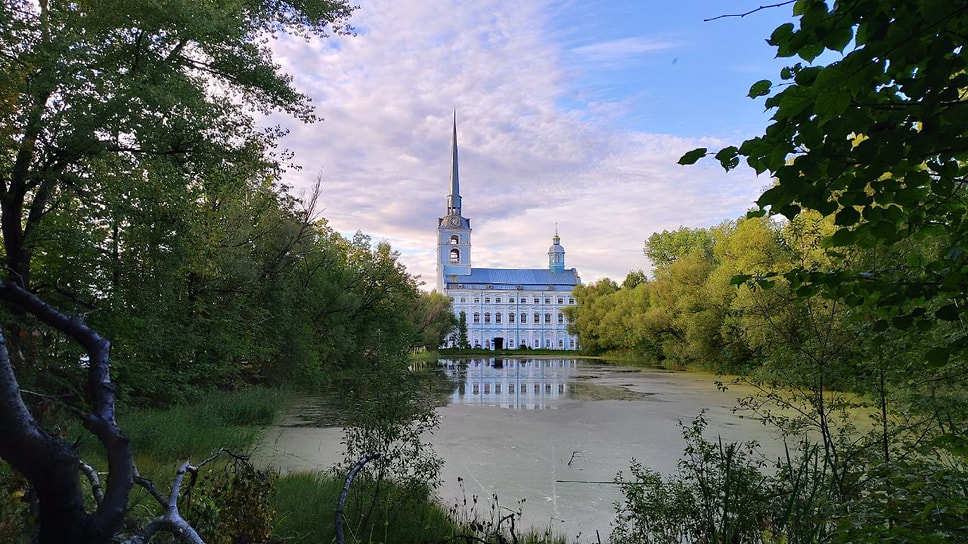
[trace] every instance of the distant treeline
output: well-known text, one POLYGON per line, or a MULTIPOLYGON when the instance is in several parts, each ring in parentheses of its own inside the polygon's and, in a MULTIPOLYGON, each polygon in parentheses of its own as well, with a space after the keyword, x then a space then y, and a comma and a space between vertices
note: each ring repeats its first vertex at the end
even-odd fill
MULTIPOLYGON (((902 275, 906 262, 915 262, 937 251, 943 242, 940 237, 911 240, 875 251, 858 246, 833 250, 824 242, 836 229, 832 218, 805 212, 791 221, 776 222, 765 218, 745 218, 708 228, 686 228, 654 234, 646 241, 645 252, 656 268, 651 278, 640 271, 630 273, 620 285, 609 279, 575 288, 577 305, 567 310, 572 329, 580 335, 584 350, 591 353, 628 352, 649 358, 658 364, 678 368, 689 366, 740 373, 790 372, 792 368, 816 358, 838 363, 837 369, 858 369, 871 361, 890 360, 896 368, 916 368, 927 363, 929 347, 939 344, 955 325, 932 316, 944 302, 938 301, 917 313, 932 318, 929 325, 887 317, 852 293, 850 286, 840 286, 841 293, 822 289, 823 285, 800 283, 788 272, 806 270, 817 276, 837 273, 863 275, 865 270, 893 269, 902 275), (881 334, 890 324, 891 335, 881 334)), ((857 381, 842 371, 835 381, 857 381)))
MULTIPOLYGON (((143 184, 132 184, 127 177, 101 176, 83 199, 73 199, 47 214, 39 229, 31 272, 33 289, 57 306, 87 316, 87 322, 113 343, 113 364, 123 395, 131 401, 172 402, 214 388, 234 388, 246 382, 278 383, 292 381, 311 383, 325 379, 325 371, 403 354, 413 345, 427 343, 436 347, 438 340, 421 338, 429 331, 452 327, 453 318, 443 296, 419 293, 416 279, 409 275, 390 246, 358 232, 351 240, 335 232, 316 212, 319 190, 299 199, 267 177, 207 174, 186 187, 183 176, 151 171, 143 184)), ((80 348, 47 329, 22 318, 22 366, 29 382, 44 382, 42 389, 79 371, 80 348)))

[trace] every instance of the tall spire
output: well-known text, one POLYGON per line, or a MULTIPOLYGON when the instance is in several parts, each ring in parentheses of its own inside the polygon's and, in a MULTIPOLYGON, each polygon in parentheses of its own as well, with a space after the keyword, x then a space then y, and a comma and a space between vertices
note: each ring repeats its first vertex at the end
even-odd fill
POLYGON ((457 133, 456 122, 456 109, 454 112, 452 150, 452 166, 450 182, 450 193, 447 200, 447 215, 461 216, 461 199, 459 189, 458 158, 457 133))

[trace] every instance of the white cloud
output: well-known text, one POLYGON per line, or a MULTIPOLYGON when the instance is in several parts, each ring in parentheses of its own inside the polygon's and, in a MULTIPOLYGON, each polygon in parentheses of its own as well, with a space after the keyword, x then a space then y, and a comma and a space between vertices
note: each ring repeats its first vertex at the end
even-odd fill
MULTIPOLYGON (((400 249, 404 264, 433 287, 436 218, 443 214, 448 187, 452 114, 457 111, 464 215, 473 221, 473 265, 492 267, 544 267, 556 222, 567 252, 566 265, 576 267, 586 283, 607 276, 620 280, 630 270, 650 267, 642 253, 643 241, 655 230, 714 224, 745 212, 763 182, 746 173, 725 174, 711 164, 683 168, 675 163, 683 151, 703 145, 714 147, 724 142, 683 139, 669 135, 620 132, 607 126, 626 106, 620 103, 588 103, 576 109, 571 91, 580 72, 563 65, 564 47, 555 42, 548 16, 555 6, 541 1, 510 3, 499 0, 371 0, 353 16, 358 37, 339 37, 326 41, 281 38, 274 47, 285 70, 294 75, 296 87, 311 95, 324 122, 306 126, 297 125, 283 142, 304 170, 289 173, 285 182, 305 188, 321 173, 323 215, 340 232, 363 231, 400 249)), ((585 46, 584 55, 637 54, 668 45, 639 38, 585 46)))
POLYGON ((640 36, 600 42, 573 48, 572 52, 582 60, 594 62, 612 62, 621 60, 628 57, 652 52, 668 50, 678 46, 676 42, 657 40, 640 36))

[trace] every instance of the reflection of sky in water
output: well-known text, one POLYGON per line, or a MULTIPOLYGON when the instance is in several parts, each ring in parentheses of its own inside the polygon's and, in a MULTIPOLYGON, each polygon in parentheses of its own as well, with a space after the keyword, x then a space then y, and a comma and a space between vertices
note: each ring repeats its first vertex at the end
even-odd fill
POLYGON ((578 362, 572 359, 490 359, 441 360, 446 374, 459 383, 449 398, 451 403, 521 409, 541 409, 558 407, 552 402, 565 398, 568 390, 568 381, 578 362))

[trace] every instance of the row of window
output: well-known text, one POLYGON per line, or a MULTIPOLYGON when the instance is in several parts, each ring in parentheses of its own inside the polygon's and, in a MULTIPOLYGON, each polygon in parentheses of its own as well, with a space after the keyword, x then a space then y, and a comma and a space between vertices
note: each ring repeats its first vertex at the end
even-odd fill
MULTIPOLYGON (((523 304, 528 304, 528 297, 523 297, 515 298, 513 295, 507 298, 507 304, 512 304, 516 303, 523 304)), ((494 299, 494 303, 499 304, 503 304, 503 297, 497 295, 494 299)), ((564 297, 557 297, 556 301, 557 305, 564 305, 564 297)), ((541 304, 541 297, 533 297, 532 304, 541 304)), ((484 296, 484 303, 489 304, 493 301, 491 296, 484 296)), ((544 297, 544 304, 548 305, 552 303, 552 297, 544 297)), ((462 296, 458 298, 460 303, 467 303, 468 297, 462 296)), ((473 303, 479 304, 482 298, 476 295, 473 299, 473 303)), ((566 302, 570 305, 574 305, 574 298, 568 297, 566 302)), ((457 303, 457 297, 452 296, 450 301, 457 303)))
MULTIPOLYGON (((481 384, 475 383, 472 386, 472 394, 477 395, 481 393, 481 384)), ((515 384, 510 382, 507 386, 507 394, 515 394, 515 384)), ((498 383, 494 385, 494 393, 498 395, 502 394, 502 384, 498 383)), ((552 394, 552 384, 546 383, 544 386, 544 394, 552 394)), ((483 383, 483 394, 490 394, 490 383, 483 383)), ((533 391, 536 395, 541 392, 541 385, 537 383, 533 385, 533 391)), ((528 393, 528 384, 521 384, 520 392, 524 394, 528 393)), ((564 384, 556 384, 557 392, 561 395, 564 391, 564 384)))
MULTIPOLYGON (((481 315, 478 311, 473 314, 472 322, 476 324, 481 323, 481 315)), ((500 311, 494 314, 495 323, 499 324, 502 323, 503 314, 500 311)), ((552 313, 544 313, 544 323, 548 324, 552 323, 552 313)), ((537 324, 541 322, 541 313, 533 313, 533 323, 537 324)), ((483 322, 487 324, 491 323, 491 318, 492 314, 489 312, 485 312, 483 322)), ((520 324, 527 324, 527 313, 520 313, 520 324)), ((515 323, 516 314, 512 313, 507 314, 508 323, 515 323)), ((563 313, 557 313, 557 321, 560 325, 564 323, 563 313)))
MULTIPOLYGON (((542 343, 540 339, 536 339, 530 347, 526 340, 522 340, 517 347, 524 349, 531 347, 538 349, 542 348, 542 343)), ((495 349, 495 342, 489 339, 484 341, 483 347, 489 349, 495 349)), ((550 349, 552 348, 552 340, 549 339, 545 339, 543 348, 550 349)), ((473 347, 477 349, 483 348, 482 347, 480 340, 475 338, 473 342, 473 347)), ((558 349, 564 349, 565 345, 563 339, 558 339, 557 344, 558 349)), ((574 339, 569 339, 569 349, 576 349, 576 343, 574 339)), ((454 346, 455 340, 451 338, 450 345, 454 346)), ((509 347, 513 347, 513 344, 507 344, 509 347)))

